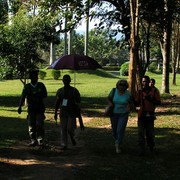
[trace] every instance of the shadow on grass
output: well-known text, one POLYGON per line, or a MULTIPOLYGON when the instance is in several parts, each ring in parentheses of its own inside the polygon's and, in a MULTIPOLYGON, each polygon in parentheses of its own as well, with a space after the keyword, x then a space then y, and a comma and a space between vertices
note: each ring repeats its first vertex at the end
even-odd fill
MULTIPOLYGON (((54 126, 49 122, 46 126, 46 131, 48 130, 47 138, 50 145, 47 149, 38 149, 32 148, 28 149, 24 146, 13 148, 9 145, 8 147, 0 147, 0 158, 7 158, 7 161, 0 162, 0 172, 1 178, 8 179, 12 178, 29 179, 45 178, 46 179, 57 179, 60 177, 67 179, 89 180, 96 179, 100 180, 119 179, 148 179, 146 180, 155 179, 175 179, 179 179, 179 157, 180 153, 179 150, 180 146, 179 133, 179 129, 171 128, 155 128, 156 136, 157 153, 153 155, 147 149, 145 157, 138 157, 137 134, 137 127, 127 127, 124 141, 123 154, 118 155, 115 153, 114 142, 110 128, 106 126, 100 128, 96 127, 86 126, 85 131, 79 133, 77 137, 77 147, 71 147, 66 151, 58 151, 52 146, 58 145, 57 140, 60 135, 59 130, 59 126, 54 126), (20 166, 18 163, 13 163, 12 159, 18 159, 25 164, 20 166), (29 164, 25 162, 30 162, 29 164)), ((26 121, 20 120, 16 118, 0 117, 1 129, 1 142, 5 142, 6 140, 19 141, 27 140, 27 127, 26 121)))
MULTIPOLYGON (((106 104, 106 98, 100 98, 86 97, 82 97, 82 101, 81 106, 85 114, 89 114, 91 116, 97 116, 101 117, 102 115, 103 114, 99 112, 99 109, 104 109, 104 108, 106 104)), ((0 96, 0 103, 2 107, 16 107, 18 108, 20 97, 12 96, 0 96)), ((56 100, 55 96, 48 96, 44 101, 47 109, 52 109, 53 112, 54 110, 55 100, 56 100)), ((15 110, 9 109, 6 111, 17 111, 15 110)))
POLYGON ((116 77, 118 76, 111 74, 113 73, 109 73, 103 70, 99 69, 95 70, 82 70, 76 71, 74 72, 79 74, 83 73, 90 74, 94 74, 98 76, 100 76, 104 78, 115 78, 119 79, 119 77, 116 77))
MULTIPOLYGON (((95 98, 93 97, 82 97, 81 108, 82 106, 82 113, 90 117, 103 117, 103 113, 106 105, 107 104, 106 97, 95 98)), ((1 96, 0 99, 0 103, 2 107, 18 107, 20 97, 14 96, 1 96)), ((162 107, 161 105, 160 108, 176 108, 180 107, 180 98, 179 96, 177 97, 172 97, 163 99, 162 107)), ((56 100, 55 96, 48 96, 44 101, 47 109, 48 109, 49 112, 54 112, 54 108, 55 100, 56 100)), ((176 115, 180 115, 180 113, 178 110, 174 109, 171 109, 167 111, 160 111, 156 113, 158 117, 160 115, 166 116, 176 114, 176 115)), ((6 111, 17 111, 15 110, 9 109, 6 111)))
POLYGON ((20 118, 4 117, 0 117, 0 125, 1 123, 0 130, 0 147, 4 145, 11 145, 11 143, 15 143, 16 141, 20 141, 24 139, 27 139, 27 131, 28 129, 26 120, 18 119, 20 118))
POLYGON ((90 165, 82 170, 84 174, 78 178, 81 179, 131 179, 150 179, 164 179, 165 176, 167 179, 171 179, 172 174, 174 179, 179 179, 178 166, 178 158, 180 154, 179 150, 180 146, 179 135, 178 133, 179 129, 169 128, 156 128, 156 139, 157 151, 152 155, 147 147, 146 154, 143 158, 138 156, 137 136, 137 128, 128 127, 126 131, 125 139, 124 140, 123 153, 118 156, 115 152, 114 141, 111 134, 111 130, 105 128, 103 129, 89 128, 83 136, 86 140, 84 145, 88 147, 88 156, 90 160, 90 165))

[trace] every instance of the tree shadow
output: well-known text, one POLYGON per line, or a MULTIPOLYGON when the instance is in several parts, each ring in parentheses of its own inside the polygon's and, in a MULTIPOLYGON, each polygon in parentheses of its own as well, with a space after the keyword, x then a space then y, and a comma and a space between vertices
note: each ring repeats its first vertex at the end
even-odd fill
POLYGON ((111 130, 109 125, 102 127, 86 127, 84 131, 80 132, 78 128, 76 138, 77 142, 77 146, 74 147, 70 145, 69 149, 66 151, 59 150, 59 143, 60 137, 59 126, 56 126, 48 122, 45 126, 48 145, 44 148, 28 148, 25 144, 28 139, 27 130, 27 125, 25 120, 21 120, 17 118, 0 117, 0 122, 4 128, 1 128, 1 142, 5 142, 5 140, 14 140, 18 142, 14 145, 10 145, 4 147, 0 146, 0 157, 1 161, 0 166, 0 172, 1 178, 8 179, 12 178, 21 179, 35 179, 39 178, 50 179, 57 179, 60 177, 63 179, 84 179, 88 180, 93 179, 116 179, 117 177, 120 179, 148 179, 157 179, 157 174, 159 179, 163 179, 164 175, 167 177, 178 177, 178 158, 180 154, 179 151, 179 128, 155 128, 156 136, 156 141, 158 154, 152 155, 147 148, 147 153, 145 157, 141 158, 138 156, 137 133, 137 128, 128 126, 126 130, 123 146, 123 154, 119 155, 115 153, 114 141, 111 130), (20 164, 18 164, 16 160, 19 160, 20 164))
MULTIPOLYGON (((107 104, 106 99, 105 97, 96 98, 92 97, 82 97, 81 108, 82 106, 82 112, 87 115, 88 114, 90 116, 95 116, 102 117, 103 115, 100 111, 99 113, 99 109, 104 109, 106 104, 107 104)), ((2 107, 10 107, 14 108, 16 107, 18 108, 20 97, 16 96, 0 96, 0 103, 2 107)), ((54 107, 56 98, 55 96, 48 96, 44 101, 47 111, 52 112, 54 111, 54 107)), ((11 109, 6 110, 12 112, 17 110, 11 109)))

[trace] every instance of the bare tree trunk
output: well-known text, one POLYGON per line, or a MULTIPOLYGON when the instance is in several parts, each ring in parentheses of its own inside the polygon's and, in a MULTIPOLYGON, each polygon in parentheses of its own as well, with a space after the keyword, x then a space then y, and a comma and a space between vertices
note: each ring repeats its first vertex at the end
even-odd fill
POLYGON ((72 30, 70 30, 68 36, 68 55, 72 53, 72 30))
MULTIPOLYGON (((64 55, 67 55, 68 53, 67 48, 68 50, 67 43, 67 32, 65 31, 64 34, 64 55)), ((65 21, 64 26, 65 29, 67 28, 67 17, 65 17, 65 21)), ((68 5, 66 5, 67 10, 68 9, 68 5)))
POLYGON ((130 0, 130 6, 131 26, 130 43, 130 56, 129 73, 129 89, 132 95, 135 95, 136 87, 135 89, 136 83, 136 78, 137 78, 139 82, 139 78, 140 80, 138 73, 139 75, 139 71, 137 74, 137 63, 139 59, 138 53, 139 47, 139 24, 138 13, 139 15, 138 6, 139 0, 130 0))
POLYGON ((172 84, 175 85, 176 85, 176 74, 178 69, 177 68, 180 51, 180 36, 179 38, 180 34, 180 25, 176 22, 175 21, 173 25, 172 36, 172 84))
POLYGON ((55 46, 52 41, 50 44, 50 60, 49 64, 51 65, 55 60, 55 46))
POLYGON ((165 17, 166 24, 164 28, 163 38, 160 44, 163 58, 163 69, 162 82, 161 93, 170 93, 169 88, 169 75, 170 57, 170 45, 172 26, 172 13, 170 9, 169 10, 168 1, 166 0, 164 0, 164 7, 166 15, 165 17))
POLYGON ((86 25, 85 38, 85 44, 84 55, 88 55, 88 44, 89 36, 88 38, 89 34, 89 0, 87 0, 87 5, 86 18, 86 25))

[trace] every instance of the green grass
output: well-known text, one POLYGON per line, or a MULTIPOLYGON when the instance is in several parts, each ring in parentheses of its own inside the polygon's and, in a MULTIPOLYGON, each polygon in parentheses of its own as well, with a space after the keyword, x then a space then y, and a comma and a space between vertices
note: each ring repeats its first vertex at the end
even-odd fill
MULTIPOLYGON (((157 113, 157 119, 155 122, 156 143, 158 151, 158 154, 154 156, 147 152, 147 156, 142 158, 138 157, 137 138, 137 134, 136 113, 130 114, 130 119, 127 126, 126 135, 124 141, 124 154, 119 156, 114 151, 114 143, 111 132, 109 119, 102 116, 106 102, 106 98, 112 87, 114 87, 119 77, 114 76, 101 70, 93 71, 82 71, 74 72, 66 70, 61 72, 61 78, 58 80, 53 80, 50 76, 50 70, 47 70, 48 74, 45 80, 40 80, 46 85, 48 92, 48 97, 45 101, 47 107, 45 124, 47 129, 54 125, 53 116, 55 96, 57 89, 63 86, 62 81, 62 76, 67 73, 72 77, 72 85, 74 85, 74 77, 76 78, 75 87, 80 91, 82 98, 82 109, 83 115, 91 117, 93 119, 85 124, 86 128, 84 132, 80 134, 79 138, 84 140, 84 146, 87 151, 86 157, 87 156, 85 165, 81 166, 76 165, 76 169, 78 173, 75 178, 78 180, 94 180, 127 179, 148 180, 171 179, 173 180, 180 179, 179 166, 180 130, 179 132, 180 126, 180 75, 177 75, 177 86, 170 86, 170 93, 178 96, 163 95, 162 97, 163 105, 157 113)), ((23 113, 18 115, 17 110, 20 96, 23 86, 19 80, 10 80, 6 81, 0 81, 0 136, 0 152, 4 152, 4 148, 11 148, 11 146, 19 141, 28 140, 26 116, 27 115, 25 106, 23 109, 23 113)), ((147 73, 151 78, 156 78, 156 85, 160 90, 162 76, 157 74, 147 73)), ((54 131, 49 138, 53 141, 57 138, 58 132, 54 131)), ((44 156, 51 156, 56 153, 50 150, 44 156)))

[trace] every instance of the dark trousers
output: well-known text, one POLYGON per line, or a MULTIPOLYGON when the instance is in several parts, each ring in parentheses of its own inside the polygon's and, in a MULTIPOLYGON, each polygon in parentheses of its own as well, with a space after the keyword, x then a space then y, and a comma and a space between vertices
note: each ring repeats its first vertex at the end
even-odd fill
POLYGON ((138 119, 138 143, 142 151, 143 149, 144 151, 146 143, 147 141, 147 146, 151 149, 153 149, 155 145, 154 127, 154 118, 148 117, 142 117, 138 119))
POLYGON ((41 140, 45 139, 44 138, 44 133, 45 135, 44 128, 44 121, 45 117, 44 112, 29 112, 28 115, 28 119, 27 117, 28 121, 29 131, 29 135, 32 141, 41 140))

